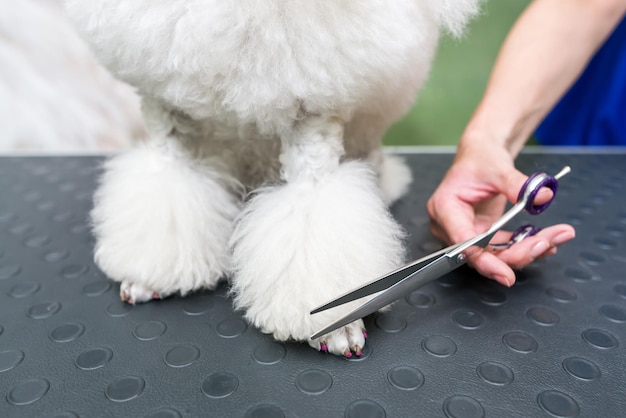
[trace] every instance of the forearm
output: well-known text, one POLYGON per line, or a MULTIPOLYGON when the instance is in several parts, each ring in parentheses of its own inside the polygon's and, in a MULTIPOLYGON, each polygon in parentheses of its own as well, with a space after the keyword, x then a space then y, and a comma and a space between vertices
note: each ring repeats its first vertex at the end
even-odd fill
POLYGON ((528 138, 550 110, 581 73, 593 55, 618 23, 626 10, 626 0, 535 0, 520 17, 508 35, 501 49, 482 100, 466 128, 460 143, 460 152, 465 148, 501 146, 505 148, 514 159, 528 138))

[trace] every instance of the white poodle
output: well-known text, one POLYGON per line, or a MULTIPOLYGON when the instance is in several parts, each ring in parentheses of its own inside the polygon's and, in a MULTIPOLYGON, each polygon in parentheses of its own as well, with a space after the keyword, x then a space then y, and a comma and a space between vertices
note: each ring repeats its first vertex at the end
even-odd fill
POLYGON ((403 195, 410 181, 410 172, 401 160, 382 154, 380 141, 385 130, 408 110, 429 70, 441 27, 459 35, 467 19, 478 11, 477 0, 63 0, 70 17, 105 66, 139 91, 149 141, 108 161, 96 194, 92 216, 96 239, 95 258, 102 271, 121 283, 121 299, 134 303, 215 286, 221 278, 230 277, 235 304, 251 323, 280 340, 306 340, 312 347, 342 355, 359 354, 365 343, 364 326, 361 320, 313 341, 309 336, 350 309, 350 305, 312 316, 308 311, 330 299, 398 267, 404 261, 403 232, 388 210, 388 204, 403 195))

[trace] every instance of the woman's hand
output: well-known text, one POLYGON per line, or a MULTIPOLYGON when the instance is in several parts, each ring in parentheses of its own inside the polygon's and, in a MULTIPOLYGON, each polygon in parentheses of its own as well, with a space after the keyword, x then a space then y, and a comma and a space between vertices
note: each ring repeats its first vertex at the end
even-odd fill
MULTIPOLYGON (((484 232, 503 214, 507 199, 515 204, 519 191, 528 177, 515 169, 512 158, 505 149, 496 147, 460 149, 454 162, 441 183, 429 200, 427 206, 431 221, 431 231, 438 238, 449 244, 459 243, 484 232)), ((520 269, 538 258, 556 253, 557 246, 574 238, 575 232, 571 225, 561 224, 542 229, 539 233, 503 250, 493 251, 486 249, 470 256, 469 264, 476 268, 481 274, 506 286, 512 286, 515 281, 514 269, 520 269)), ((493 239, 493 243, 508 242, 511 232, 499 231, 493 239)), ((547 201, 551 196, 550 189, 543 189, 537 197, 537 204, 547 201)))

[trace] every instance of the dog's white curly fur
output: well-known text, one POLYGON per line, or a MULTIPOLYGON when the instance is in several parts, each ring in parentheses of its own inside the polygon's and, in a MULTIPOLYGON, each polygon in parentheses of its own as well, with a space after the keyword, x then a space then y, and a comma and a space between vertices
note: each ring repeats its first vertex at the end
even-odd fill
MULTIPOLYGON (((478 0, 318 0, 228 0, 63 0, 68 12, 101 61, 118 77, 136 87, 141 96, 150 142, 145 146, 116 157, 107 164, 93 212, 97 263, 114 279, 123 282, 122 294, 133 301, 150 299, 154 291, 162 295, 213 286, 219 277, 230 271, 236 306, 245 309, 248 320, 280 340, 305 340, 322 325, 344 313, 348 306, 311 317, 308 310, 399 265, 403 260, 402 232, 385 205, 402 196, 410 181, 410 171, 397 159, 391 159, 380 152, 380 140, 387 127, 407 111, 429 70, 441 27, 458 36, 469 18, 478 12, 478 0), (253 192, 247 200, 240 200, 238 184, 253 192)), ((362 350, 364 341, 362 320, 308 344, 340 355, 362 350)))

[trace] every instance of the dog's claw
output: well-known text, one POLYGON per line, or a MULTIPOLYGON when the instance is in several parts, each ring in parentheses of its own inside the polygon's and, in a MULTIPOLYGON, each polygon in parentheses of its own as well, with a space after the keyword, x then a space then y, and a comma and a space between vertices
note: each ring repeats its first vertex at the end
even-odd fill
POLYGON ((347 358, 351 358, 352 356, 352 352, 348 349, 346 349, 343 353, 343 355, 347 358))
POLYGON ((139 284, 125 281, 121 283, 120 290, 120 298, 122 301, 132 305, 157 299, 162 299, 164 295, 161 293, 148 288, 146 288, 139 284))
POLYGON ((360 357, 362 354, 362 350, 360 346, 358 345, 357 344, 354 348, 355 355, 358 357, 360 357))

